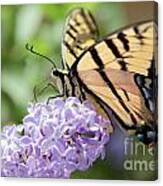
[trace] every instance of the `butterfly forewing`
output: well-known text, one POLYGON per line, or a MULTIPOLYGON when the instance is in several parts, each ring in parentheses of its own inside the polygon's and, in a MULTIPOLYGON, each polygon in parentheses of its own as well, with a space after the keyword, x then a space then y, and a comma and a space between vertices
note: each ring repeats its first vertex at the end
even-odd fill
POLYGON ((80 8, 74 10, 67 19, 65 26, 64 33, 63 32, 62 50, 64 67, 66 68, 68 67, 69 69, 72 65, 77 59, 81 54, 83 52, 89 47, 95 43, 98 36, 98 30, 95 21, 93 17, 89 11, 82 8, 80 8))
MULTIPOLYGON (((137 26, 133 26, 121 31, 111 35, 107 37, 103 40, 95 45, 92 49, 88 50, 85 54, 80 60, 84 62, 80 62, 77 67, 79 71, 88 70, 86 62, 87 64, 86 58, 90 59, 92 66, 94 62, 94 60, 91 56, 91 60, 90 58, 91 54, 95 51, 101 60, 102 61, 102 65, 101 65, 96 68, 105 68, 120 69, 144 75, 148 75, 148 69, 151 64, 150 60, 151 60, 154 55, 154 51, 156 46, 157 37, 156 32, 157 32, 156 28, 155 23, 151 22, 148 22, 137 26)), ((93 67, 95 67, 96 63, 95 64, 93 67)))

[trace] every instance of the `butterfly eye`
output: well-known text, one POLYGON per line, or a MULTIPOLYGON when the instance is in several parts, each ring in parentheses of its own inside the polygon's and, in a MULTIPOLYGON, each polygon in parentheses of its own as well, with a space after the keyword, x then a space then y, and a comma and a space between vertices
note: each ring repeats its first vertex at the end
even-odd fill
POLYGON ((53 70, 52 74, 54 75, 52 76, 59 76, 59 74, 58 70, 53 70))

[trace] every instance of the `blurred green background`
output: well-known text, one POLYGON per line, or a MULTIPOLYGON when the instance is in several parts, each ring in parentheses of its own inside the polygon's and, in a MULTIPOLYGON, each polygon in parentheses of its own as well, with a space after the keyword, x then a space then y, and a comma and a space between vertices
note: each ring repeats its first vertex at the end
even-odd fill
MULTIPOLYGON (((126 25, 139 21, 147 20, 153 18, 153 11, 152 2, 146 2, 142 3, 94 3, 74 4, 24 5, 3 5, 1 8, 1 28, 2 33, 1 37, 2 55, 2 62, 1 66, 2 70, 1 79, 1 125, 17 123, 21 123, 23 117, 27 112, 27 105, 33 98, 33 87, 41 83, 43 84, 48 77, 52 67, 42 58, 35 56, 28 52, 25 48, 26 43, 33 45, 36 50, 45 55, 55 60, 59 67, 61 60, 61 45, 62 33, 66 17, 69 11, 78 7, 84 7, 89 9, 94 16, 99 27, 101 37, 126 25)), ((135 172, 126 172, 117 168, 112 167, 110 172, 111 161, 106 160, 104 161, 97 161, 93 167, 87 171, 82 173, 74 173, 73 178, 119 179, 149 179, 154 178, 153 173, 146 174, 144 173, 140 174, 135 172)), ((55 93, 50 90, 47 92, 48 96, 55 93)))

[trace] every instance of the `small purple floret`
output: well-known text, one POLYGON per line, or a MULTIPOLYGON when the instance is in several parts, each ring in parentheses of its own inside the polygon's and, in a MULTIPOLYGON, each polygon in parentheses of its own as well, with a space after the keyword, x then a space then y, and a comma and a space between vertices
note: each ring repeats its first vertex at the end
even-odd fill
POLYGON ((62 178, 69 178, 72 172, 78 170, 85 171, 91 166, 95 160, 101 156, 102 160, 105 156, 105 144, 108 143, 110 134, 105 129, 110 126, 110 121, 106 120, 97 114, 91 104, 87 101, 81 103, 76 97, 70 97, 64 101, 60 98, 52 99, 49 104, 43 103, 31 104, 28 110, 29 114, 24 117, 22 125, 7 126, 3 128, 1 136, 1 143, 2 147, 1 154, 1 172, 2 176, 13 177, 39 177, 62 178))

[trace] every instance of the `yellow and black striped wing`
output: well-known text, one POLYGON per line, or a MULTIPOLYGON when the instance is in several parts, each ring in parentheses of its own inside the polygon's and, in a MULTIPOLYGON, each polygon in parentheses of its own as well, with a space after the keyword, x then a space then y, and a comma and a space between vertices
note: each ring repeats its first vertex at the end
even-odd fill
POLYGON ((141 23, 121 30, 118 32, 112 34, 96 44, 88 49, 89 50, 82 54, 72 69, 77 75, 78 79, 84 87, 86 92, 92 95, 98 102, 112 110, 119 119, 123 122, 123 126, 143 125, 143 124, 152 122, 154 109, 152 103, 154 86, 153 81, 155 78, 156 69, 155 65, 157 50, 157 28, 154 22, 149 22, 141 23))
POLYGON ((70 68, 72 65, 77 59, 81 54, 83 52, 89 47, 95 43, 98 36, 98 30, 94 19, 90 12, 88 10, 81 8, 80 8, 72 11, 67 19, 64 30, 63 37, 62 46, 62 50, 63 64, 66 69, 66 67, 70 68))

